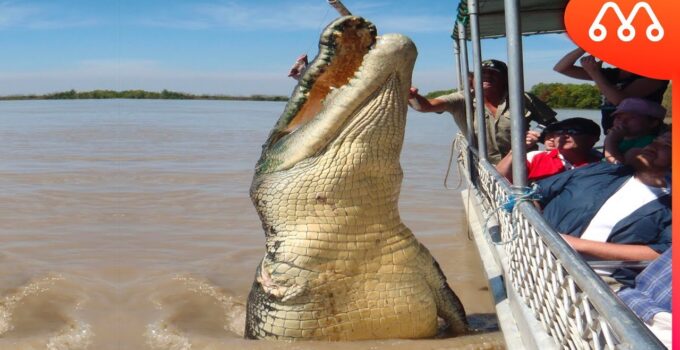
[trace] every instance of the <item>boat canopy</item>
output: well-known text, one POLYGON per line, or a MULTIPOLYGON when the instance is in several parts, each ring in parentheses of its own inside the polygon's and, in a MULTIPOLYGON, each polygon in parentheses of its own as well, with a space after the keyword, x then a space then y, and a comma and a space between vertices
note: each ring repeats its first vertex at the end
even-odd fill
MULTIPOLYGON (((523 35, 554 33, 564 32, 565 28, 563 15, 566 7, 569 0, 522 0, 518 2, 521 19, 521 31, 523 35)), ((506 31, 504 9, 504 0, 478 0, 479 8, 479 23, 480 35, 481 39, 503 37, 506 31)), ((457 21, 464 24, 467 32, 466 39, 471 39, 469 23, 468 6, 467 0, 462 0, 458 5, 457 21)), ((458 33, 455 27, 451 38, 458 40, 458 33)))

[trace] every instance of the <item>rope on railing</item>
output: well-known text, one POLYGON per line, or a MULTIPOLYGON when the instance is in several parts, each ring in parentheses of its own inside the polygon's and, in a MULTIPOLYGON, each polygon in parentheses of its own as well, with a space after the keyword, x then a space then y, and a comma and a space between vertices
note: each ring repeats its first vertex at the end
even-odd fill
MULTIPOLYGON (((455 187, 451 188, 448 185, 448 180, 450 173, 451 168, 455 154, 455 150, 460 148, 461 146, 459 145, 460 141, 460 137, 454 137, 451 146, 450 155, 447 167, 447 170, 444 179, 444 187, 448 190, 457 190, 461 187, 463 178, 462 173, 459 168, 458 175, 459 175, 458 179, 458 183, 455 187)), ((459 163, 461 155, 458 155, 459 163)))

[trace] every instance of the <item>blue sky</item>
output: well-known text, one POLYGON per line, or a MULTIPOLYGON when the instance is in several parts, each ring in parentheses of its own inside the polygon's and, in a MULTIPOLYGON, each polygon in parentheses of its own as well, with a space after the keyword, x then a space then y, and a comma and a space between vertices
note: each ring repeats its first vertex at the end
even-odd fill
MULTIPOLYGON (((289 95, 296 82, 285 75, 296 57, 307 52, 311 60, 316 55, 319 32, 338 14, 323 0, 201 0, 195 1, 161 0, 111 0, 107 1, 63 0, 28 1, 0 0, 0 95, 50 92, 71 89, 81 90, 102 89, 142 89, 158 91, 164 89, 196 93, 246 95, 261 94, 289 95)), ((412 38, 420 50, 412 82, 423 91, 456 87, 452 46, 450 35, 458 0, 440 1, 392 0, 388 1, 344 0, 345 5, 355 14, 363 16, 376 24, 379 33, 399 32, 412 38)), ((538 82, 575 82, 551 71, 552 66, 561 56, 573 48, 573 44, 563 35, 546 35, 525 38, 525 83, 527 88, 538 82)), ((505 40, 496 39, 483 42, 484 57, 506 59, 505 40)))

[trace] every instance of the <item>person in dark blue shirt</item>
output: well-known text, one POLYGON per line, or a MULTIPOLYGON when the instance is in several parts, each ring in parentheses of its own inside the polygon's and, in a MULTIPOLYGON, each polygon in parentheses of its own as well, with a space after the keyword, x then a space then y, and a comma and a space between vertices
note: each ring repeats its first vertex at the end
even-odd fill
POLYGON ((538 202, 543 209, 543 214, 547 222, 577 251, 589 259, 614 260, 651 260, 656 258, 671 246, 671 207, 670 184, 671 156, 671 134, 668 132, 656 138, 652 144, 627 154, 626 166, 606 163, 598 163, 550 177, 538 182, 538 194, 541 198, 538 202))

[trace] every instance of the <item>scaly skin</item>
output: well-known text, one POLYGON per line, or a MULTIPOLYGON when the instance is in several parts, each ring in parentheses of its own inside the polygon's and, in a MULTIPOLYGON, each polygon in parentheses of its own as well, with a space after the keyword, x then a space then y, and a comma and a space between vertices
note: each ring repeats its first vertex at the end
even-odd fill
POLYGON ((436 334, 438 326, 437 316, 443 318, 457 335, 466 332, 467 326, 463 306, 448 285, 437 263, 400 219, 397 205, 403 175, 399 161, 405 128, 406 104, 413 66, 417 53, 412 41, 400 35, 387 35, 376 39, 374 26, 358 17, 344 17, 331 24, 322 35, 320 54, 301 79, 293 97, 263 148, 251 189, 251 196, 262 222, 266 237, 266 254, 256 272, 255 281, 248 299, 245 337, 254 339, 313 340, 345 340, 430 337, 436 334), (343 55, 343 45, 354 45, 357 41, 363 42, 345 53, 364 49, 369 53, 358 52, 360 66, 344 79, 326 77, 353 59, 343 55), (330 80, 336 81, 310 119, 297 120, 307 104, 317 103, 314 86, 330 80), (327 38, 336 38, 326 48, 327 38))

